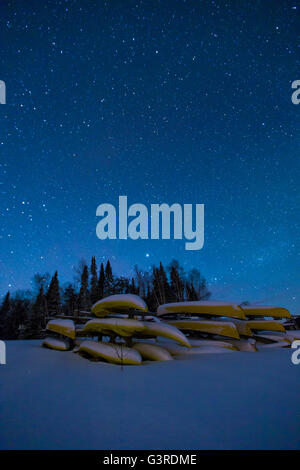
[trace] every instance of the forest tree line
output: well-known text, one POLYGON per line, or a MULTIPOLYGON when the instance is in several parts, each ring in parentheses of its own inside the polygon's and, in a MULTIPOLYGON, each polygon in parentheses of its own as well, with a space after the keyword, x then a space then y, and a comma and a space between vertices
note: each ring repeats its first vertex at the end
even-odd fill
POLYGON ((187 274, 175 259, 165 268, 161 262, 158 266, 153 266, 152 272, 144 271, 135 266, 134 271, 134 276, 130 278, 113 274, 111 264, 109 260, 105 263, 101 263, 99 269, 96 262, 96 258, 92 257, 90 266, 82 259, 75 269, 76 275, 73 283, 68 283, 61 287, 57 270, 52 277, 48 273, 35 275, 32 280, 33 290, 16 292, 13 296, 8 291, 0 307, 0 339, 37 338, 41 337, 50 317, 61 315, 76 316, 89 314, 91 306, 100 299, 113 294, 123 294, 130 293, 138 295, 143 298, 152 312, 156 312, 158 306, 165 303, 193 300, 207 300, 210 296, 205 279, 197 269, 192 269, 187 274))

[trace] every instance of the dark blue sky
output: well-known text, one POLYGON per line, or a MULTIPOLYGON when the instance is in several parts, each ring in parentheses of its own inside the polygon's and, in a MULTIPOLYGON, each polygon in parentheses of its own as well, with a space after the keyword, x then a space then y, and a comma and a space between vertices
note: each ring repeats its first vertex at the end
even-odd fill
POLYGON ((299 179, 299 107, 291 103, 291 83, 299 77, 299 9, 296 2, 267 0, 253 2, 152 0, 146 1, 61 1, 19 0, 0 3, 1 79, 7 83, 7 105, 0 105, 0 221, 0 293, 29 287, 33 273, 58 270, 61 281, 73 280, 73 266, 82 257, 88 260, 95 254, 99 262, 110 258, 115 272, 126 275, 136 263, 145 269, 162 261, 167 264, 176 257, 186 269, 198 267, 207 279, 214 299, 280 304, 300 314, 299 259, 299 179), (185 251, 183 241, 132 240, 100 241, 96 236, 96 207, 105 201, 117 205, 119 195, 127 195, 129 203, 205 203, 205 245, 201 251, 185 251))

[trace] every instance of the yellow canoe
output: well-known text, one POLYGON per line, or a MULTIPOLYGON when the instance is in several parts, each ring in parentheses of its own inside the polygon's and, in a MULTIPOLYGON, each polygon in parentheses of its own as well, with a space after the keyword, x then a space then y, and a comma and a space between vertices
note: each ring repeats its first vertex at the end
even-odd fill
POLYGON ((112 332, 120 336, 125 337, 129 337, 136 333, 144 331, 145 327, 143 322, 138 320, 125 318, 103 318, 101 319, 94 319, 87 322, 84 327, 83 332, 92 333, 111 334, 112 332))
POLYGON ((165 337, 173 340, 185 346, 190 347, 190 343, 184 334, 175 326, 170 325, 165 323, 159 322, 144 321, 143 324, 145 328, 142 332, 142 336, 148 336, 152 337, 154 336, 165 337))
POLYGON ((180 355, 192 356, 202 354, 228 353, 237 352, 234 348, 230 349, 216 346, 202 346, 190 348, 180 345, 168 342, 161 342, 159 345, 168 350, 172 356, 182 356, 180 355))
POLYGON ((255 335, 256 342, 258 349, 265 348, 291 347, 291 341, 286 337, 281 337, 276 334, 268 334, 262 333, 264 334, 259 334, 255 335))
POLYGON ((66 351, 70 349, 70 345, 68 341, 65 341, 63 340, 50 337, 48 337, 44 339, 42 343, 42 346, 52 349, 62 351, 66 351))
POLYGON ((73 320, 56 319, 48 322, 46 328, 47 330, 55 332, 72 339, 75 339, 75 325, 73 321, 73 320))
POLYGON ((229 321, 232 323, 234 323, 238 331, 239 335, 243 336, 252 337, 252 331, 248 324, 248 321, 246 320, 241 320, 235 319, 229 318, 231 319, 222 319, 222 321, 229 321))
POLYGON ((285 332, 285 330, 284 326, 280 321, 276 320, 248 320, 247 323, 251 330, 263 330, 272 331, 285 332))
POLYGON ((141 354, 142 358, 147 360, 162 361, 166 361, 171 360, 173 359, 170 353, 164 348, 160 346, 154 344, 138 342, 140 343, 134 343, 133 348, 136 350, 141 354))
POLYGON ((286 308, 269 306, 253 305, 243 305, 242 308, 246 316, 249 317, 253 316, 257 317, 261 316, 265 317, 282 318, 291 318, 291 314, 290 313, 286 308))
POLYGON ((259 333, 255 336, 257 341, 266 342, 282 342, 286 344, 287 345, 291 345, 292 341, 286 334, 287 333, 279 332, 272 332, 271 334, 262 332, 264 333, 259 333))
POLYGON ((286 333, 286 335, 291 342, 295 341, 296 340, 300 340, 300 330, 287 330, 286 333))
POLYGON ((214 340, 203 338, 205 339, 193 339, 189 338, 189 342, 192 347, 192 348, 197 347, 207 347, 205 346, 214 347, 218 347, 222 348, 235 350, 237 349, 233 344, 234 340, 230 340, 230 342, 218 340, 214 340))
POLYGON ((131 310, 138 310, 142 312, 147 312, 148 308, 145 302, 139 296, 131 294, 119 294, 106 297, 100 300, 93 305, 91 309, 94 314, 99 317, 103 317, 107 316, 112 313, 127 313, 131 310))
POLYGON ((80 344, 80 352, 84 352, 94 357, 104 359, 109 362, 114 364, 135 365, 139 365, 143 362, 140 354, 136 349, 129 348, 121 344, 116 344, 93 341, 88 340, 84 341, 80 344))
POLYGON ((186 302, 179 302, 164 304, 159 306, 157 310, 157 316, 167 315, 172 313, 177 314, 186 314, 203 315, 220 316, 237 318, 241 319, 245 319, 245 315, 242 309, 239 305, 235 304, 220 302, 196 301, 188 301, 186 302))
POLYGON ((235 338, 239 339, 240 337, 237 329, 234 323, 228 322, 217 321, 209 320, 185 320, 171 320, 166 323, 172 325, 181 330, 199 331, 200 332, 217 335, 235 338))

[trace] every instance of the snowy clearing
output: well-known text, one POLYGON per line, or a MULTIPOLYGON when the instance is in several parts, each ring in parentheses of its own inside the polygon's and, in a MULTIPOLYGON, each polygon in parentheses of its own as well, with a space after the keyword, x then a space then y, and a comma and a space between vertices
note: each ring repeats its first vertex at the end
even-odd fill
POLYGON ((55 351, 40 347, 41 341, 7 341, 7 364, 0 367, 0 449, 300 449, 300 428, 299 424, 300 408, 300 367, 291 363, 292 349, 267 349, 254 353, 214 354, 192 355, 183 360, 149 363, 139 366, 124 367, 103 363, 91 362, 74 353, 55 351))

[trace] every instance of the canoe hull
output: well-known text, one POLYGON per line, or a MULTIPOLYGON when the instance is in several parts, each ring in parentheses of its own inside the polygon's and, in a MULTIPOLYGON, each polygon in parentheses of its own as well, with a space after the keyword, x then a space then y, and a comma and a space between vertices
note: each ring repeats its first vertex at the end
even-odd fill
POLYGON ((116 364, 125 365, 139 365, 142 363, 142 359, 140 353, 136 350, 126 347, 121 344, 116 344, 100 342, 92 341, 86 340, 88 341, 84 341, 80 344, 79 351, 86 353, 91 356, 99 359, 103 359, 108 362, 116 364))

